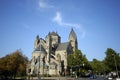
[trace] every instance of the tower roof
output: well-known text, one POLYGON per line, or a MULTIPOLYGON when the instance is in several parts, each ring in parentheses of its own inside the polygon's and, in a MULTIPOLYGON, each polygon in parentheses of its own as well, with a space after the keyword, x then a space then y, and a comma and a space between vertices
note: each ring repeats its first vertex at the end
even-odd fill
POLYGON ((58 34, 54 32, 49 33, 52 35, 58 36, 58 34))
POLYGON ((77 39, 77 37, 72 27, 70 34, 69 35, 69 39, 74 38, 76 41, 77 39))
POLYGON ((45 37, 50 36, 56 36, 61 37, 56 33, 58 32, 56 32, 52 31, 54 32, 49 32, 47 36, 45 37))

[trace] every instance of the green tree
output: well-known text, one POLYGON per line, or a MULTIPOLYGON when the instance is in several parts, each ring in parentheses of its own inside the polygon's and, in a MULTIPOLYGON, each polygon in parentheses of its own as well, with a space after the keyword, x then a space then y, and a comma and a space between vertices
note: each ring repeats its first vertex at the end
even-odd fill
POLYGON ((96 59, 93 59, 93 61, 89 63, 91 64, 93 73, 104 73, 106 71, 106 67, 104 63, 102 62, 104 61, 100 61, 96 59))
POLYGON ((68 66, 72 66, 81 65, 83 62, 83 55, 81 51, 79 50, 75 50, 75 53, 71 54, 68 54, 68 58, 67 56, 68 62, 68 66))
POLYGON ((84 68, 88 69, 91 68, 91 67, 85 55, 82 55, 84 54, 80 51, 82 50, 75 50, 75 53, 71 54, 68 54, 68 59, 67 57, 68 61, 68 66, 83 66, 84 63, 84 68))
POLYGON ((75 64, 74 59, 74 55, 72 54, 68 54, 67 60, 68 62, 68 66, 73 66, 75 64))
POLYGON ((116 60, 117 67, 119 71, 120 69, 120 57, 118 53, 114 50, 110 48, 107 48, 106 53, 105 51, 106 56, 104 60, 105 65, 109 68, 107 68, 108 70, 106 71, 115 71, 116 69, 115 62, 116 60))

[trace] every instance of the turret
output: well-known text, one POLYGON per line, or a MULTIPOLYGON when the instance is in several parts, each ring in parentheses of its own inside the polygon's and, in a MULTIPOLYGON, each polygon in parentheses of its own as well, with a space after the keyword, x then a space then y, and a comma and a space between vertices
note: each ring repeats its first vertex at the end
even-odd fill
POLYGON ((38 46, 40 41, 39 38, 39 34, 38 36, 37 34, 36 39, 34 43, 34 48, 35 50, 38 46))

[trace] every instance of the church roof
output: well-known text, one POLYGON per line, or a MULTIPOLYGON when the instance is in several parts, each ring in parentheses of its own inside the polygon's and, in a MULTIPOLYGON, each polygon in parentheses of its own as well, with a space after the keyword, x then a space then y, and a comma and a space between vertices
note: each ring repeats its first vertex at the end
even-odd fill
POLYGON ((66 43, 62 43, 58 45, 57 50, 57 51, 62 50, 66 50, 69 44, 69 42, 64 42, 66 43))
POLYGON ((53 32, 49 33, 52 35, 59 35, 57 33, 53 32))
POLYGON ((69 37, 69 40, 71 36, 72 37, 76 40, 77 40, 77 37, 73 29, 72 27, 69 37))

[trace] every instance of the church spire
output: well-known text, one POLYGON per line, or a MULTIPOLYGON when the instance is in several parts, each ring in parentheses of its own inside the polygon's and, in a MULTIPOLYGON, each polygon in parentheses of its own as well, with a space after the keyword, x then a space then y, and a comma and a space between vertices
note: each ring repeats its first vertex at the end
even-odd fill
POLYGON ((77 37, 72 27, 70 34, 69 35, 69 41, 72 40, 73 40, 77 41, 77 37))
POLYGON ((71 44, 73 48, 74 53, 76 49, 78 49, 77 37, 72 27, 70 34, 69 35, 69 41, 71 44))

